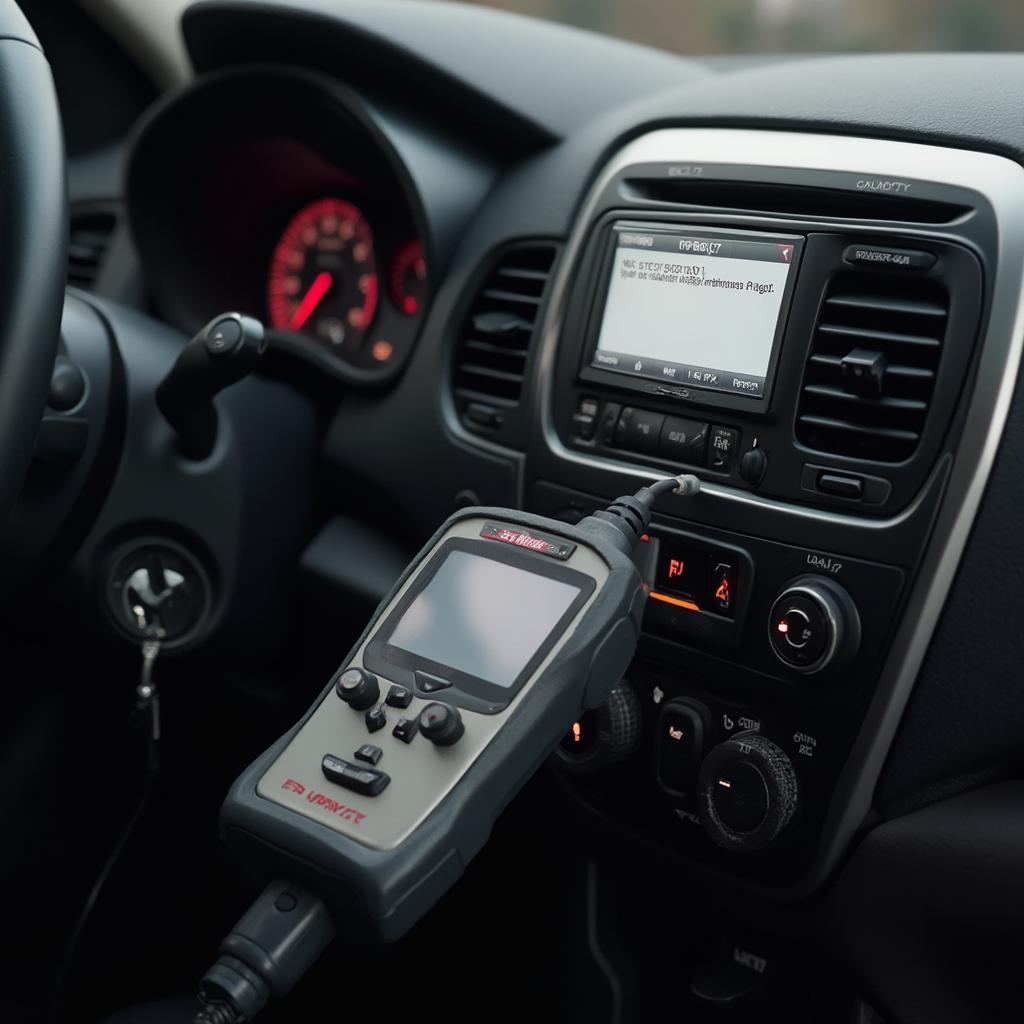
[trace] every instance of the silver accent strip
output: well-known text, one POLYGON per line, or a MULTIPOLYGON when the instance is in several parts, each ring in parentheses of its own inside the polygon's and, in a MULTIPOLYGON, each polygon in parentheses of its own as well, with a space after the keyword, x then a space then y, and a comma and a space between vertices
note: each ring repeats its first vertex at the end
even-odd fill
MULTIPOLYGON (((563 322, 569 285, 602 193, 617 174, 630 165, 645 163, 725 164, 847 172, 852 175, 935 182, 970 189, 985 197, 995 213, 997 232, 996 260, 989 320, 981 345, 976 382, 958 450, 926 554, 862 727, 836 787, 823 831, 818 857, 804 880, 783 893, 796 898, 810 893, 831 872, 870 809, 875 787, 959 564, 998 449, 1019 372, 1024 334, 1024 168, 1011 160, 991 154, 914 143, 805 133, 696 128, 656 130, 629 143, 605 166, 585 200, 554 279, 538 352, 538 387, 543 434, 550 450, 561 459, 614 472, 638 482, 663 474, 595 458, 566 448, 556 436, 552 413, 555 358, 563 322)), ((706 483, 701 495, 807 518, 809 511, 706 483)), ((815 511, 812 517, 870 529, 894 525, 895 520, 866 522, 850 517, 815 511)))

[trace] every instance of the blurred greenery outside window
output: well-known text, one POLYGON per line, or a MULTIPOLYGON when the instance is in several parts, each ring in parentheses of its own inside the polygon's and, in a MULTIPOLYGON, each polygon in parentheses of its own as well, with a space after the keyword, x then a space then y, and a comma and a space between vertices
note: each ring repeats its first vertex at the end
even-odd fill
POLYGON ((898 51, 1003 51, 1024 49, 1024 0, 473 0, 484 5, 543 18, 685 54, 715 54, 898 51))

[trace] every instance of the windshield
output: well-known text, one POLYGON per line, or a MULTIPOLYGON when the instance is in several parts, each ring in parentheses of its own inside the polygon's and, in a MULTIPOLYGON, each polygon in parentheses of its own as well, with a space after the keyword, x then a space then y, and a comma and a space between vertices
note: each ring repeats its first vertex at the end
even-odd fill
POLYGON ((755 53, 971 50, 1000 51, 1024 49, 1024 0, 475 0, 484 5, 553 20, 683 54, 737 55, 755 53))

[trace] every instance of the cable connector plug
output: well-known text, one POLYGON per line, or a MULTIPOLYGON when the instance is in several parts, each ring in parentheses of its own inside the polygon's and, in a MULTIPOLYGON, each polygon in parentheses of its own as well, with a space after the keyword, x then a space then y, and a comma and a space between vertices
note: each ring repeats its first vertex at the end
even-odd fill
POLYGON ((693 497, 700 493, 701 485, 699 478, 691 474, 682 474, 675 477, 664 478, 642 488, 634 494, 619 497, 608 508, 598 511, 580 522, 580 529, 600 535, 631 556, 640 538, 648 527, 657 498, 670 492, 683 497, 693 497))
POLYGON ((282 880, 271 882, 220 945, 220 958, 205 974, 200 984, 199 998, 202 1008, 194 1020, 196 1024, 235 1024, 251 1021, 272 997, 285 995, 306 972, 334 937, 335 930, 324 903, 312 893, 282 880))

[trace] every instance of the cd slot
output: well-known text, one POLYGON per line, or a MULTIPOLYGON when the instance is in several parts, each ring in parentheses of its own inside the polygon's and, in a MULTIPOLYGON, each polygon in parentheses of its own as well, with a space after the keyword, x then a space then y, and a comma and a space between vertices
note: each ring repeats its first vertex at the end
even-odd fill
POLYGON ((621 185, 623 197, 634 203, 654 203, 763 214, 851 219, 861 222, 869 220, 937 224, 951 223, 970 212, 970 208, 960 204, 914 198, 899 194, 785 185, 763 182, 628 178, 621 185))

